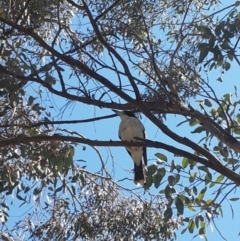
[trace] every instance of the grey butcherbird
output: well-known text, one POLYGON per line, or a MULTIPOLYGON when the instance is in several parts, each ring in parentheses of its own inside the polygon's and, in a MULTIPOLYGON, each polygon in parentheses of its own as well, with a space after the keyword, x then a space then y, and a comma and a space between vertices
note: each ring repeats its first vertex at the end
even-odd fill
MULTIPOLYGON (((121 119, 119 130, 118 135, 119 133, 119 138, 123 141, 138 141, 134 138, 140 138, 144 139, 145 137, 145 129, 143 125, 134 114, 130 111, 121 111, 113 110, 121 119)), ((134 162, 134 183, 143 185, 146 183, 146 179, 145 174, 143 169, 142 158, 144 161, 145 166, 147 166, 147 158, 146 147, 141 147, 127 146, 126 149, 133 160, 134 162)))

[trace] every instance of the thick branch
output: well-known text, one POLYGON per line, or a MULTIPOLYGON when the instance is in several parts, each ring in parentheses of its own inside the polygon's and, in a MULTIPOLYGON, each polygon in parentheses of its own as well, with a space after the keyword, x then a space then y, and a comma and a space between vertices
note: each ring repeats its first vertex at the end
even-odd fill
POLYGON ((225 130, 219 125, 215 123, 212 119, 206 116, 195 110, 192 112, 190 112, 192 117, 194 117, 199 120, 202 124, 203 127, 210 133, 217 138, 222 142, 228 146, 228 147, 236 152, 240 153, 240 142, 236 139, 229 133, 225 130))
POLYGON ((222 165, 220 161, 219 162, 213 155, 211 161, 204 158, 200 157, 188 152, 166 144, 160 142, 156 142, 148 140, 145 140, 141 142, 114 141, 102 141, 86 139, 77 137, 67 136, 56 135, 52 136, 37 135, 35 136, 19 136, 15 138, 0 141, 0 148, 2 148, 11 145, 16 145, 33 142, 55 141, 70 142, 85 144, 92 146, 127 146, 130 144, 136 146, 141 146, 159 148, 164 149, 170 152, 179 156, 186 157, 201 164, 214 170, 225 176, 234 182, 239 185, 240 183, 240 176, 229 169, 222 165))
MULTIPOLYGON (((206 130, 225 144, 230 148, 236 152, 240 152, 240 143, 230 134, 208 117, 204 115, 198 111, 192 108, 188 108, 182 105, 178 105, 170 103, 162 102, 158 103, 152 102, 145 102, 143 108, 152 111, 157 111, 160 113, 166 113, 179 114, 183 116, 188 116, 192 118, 195 118, 201 122, 203 126, 206 130)), ((0 66, 1 71, 9 75, 11 75, 21 80, 28 81, 30 80, 40 84, 48 89, 52 93, 70 100, 78 101, 87 104, 89 104, 100 107, 113 108, 123 110, 133 109, 134 107, 138 106, 133 100, 126 104, 121 104, 113 102, 109 103, 102 101, 97 100, 90 98, 73 95, 66 92, 59 91, 55 89, 49 84, 45 82, 40 79, 29 76, 24 76, 18 75, 7 70, 2 66, 0 66)), ((155 123, 161 130, 162 128, 167 129, 163 125, 158 119, 155 119, 155 123)), ((174 133, 172 133, 176 136, 172 139, 179 141, 175 137, 178 136, 174 133)), ((189 147, 193 148, 193 144, 189 147)), ((170 137, 174 136, 174 135, 169 135, 170 137)), ((144 113, 144 110, 141 111, 144 113)))

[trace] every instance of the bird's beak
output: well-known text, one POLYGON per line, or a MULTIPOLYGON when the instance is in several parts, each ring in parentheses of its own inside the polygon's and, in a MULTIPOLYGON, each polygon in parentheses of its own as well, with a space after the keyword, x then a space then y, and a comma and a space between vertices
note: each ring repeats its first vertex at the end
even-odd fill
POLYGON ((118 111, 113 109, 111 110, 117 114, 120 112, 118 111))

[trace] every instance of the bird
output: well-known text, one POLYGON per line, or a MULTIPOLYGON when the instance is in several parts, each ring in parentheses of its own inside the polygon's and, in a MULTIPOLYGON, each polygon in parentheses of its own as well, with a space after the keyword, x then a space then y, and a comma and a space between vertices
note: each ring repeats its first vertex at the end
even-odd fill
MULTIPOLYGON (((111 110, 114 112, 121 118, 121 122, 120 122, 118 134, 120 139, 123 141, 138 141, 134 138, 140 138, 144 139, 146 138, 145 133, 145 129, 143 125, 135 115, 133 112, 129 111, 123 111, 111 110)), ((145 166, 147 166, 147 156, 146 147, 142 147, 126 146, 125 148, 133 160, 134 164, 134 182, 137 186, 139 184, 143 186, 144 186, 146 182, 146 177, 143 169, 143 165, 142 161, 144 161, 145 166)))

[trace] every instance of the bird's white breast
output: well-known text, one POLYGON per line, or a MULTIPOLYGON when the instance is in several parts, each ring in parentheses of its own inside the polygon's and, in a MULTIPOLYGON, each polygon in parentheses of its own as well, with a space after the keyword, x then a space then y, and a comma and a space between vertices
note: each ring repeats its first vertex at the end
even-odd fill
MULTIPOLYGON (((127 118, 122 118, 122 120, 119 127, 119 135, 121 139, 121 140, 126 141, 138 141, 134 139, 136 137, 141 138, 145 138, 144 127, 141 122, 137 119, 133 117, 125 117, 127 118)), ((133 161, 138 165, 139 165, 142 159, 143 151, 142 147, 130 146, 126 146, 126 148, 131 154, 133 161)))
POLYGON ((123 118, 120 124, 119 129, 119 135, 122 140, 129 141, 133 141, 135 137, 142 138, 144 138, 144 128, 141 122, 137 119, 133 117, 126 117, 128 118, 123 118))

